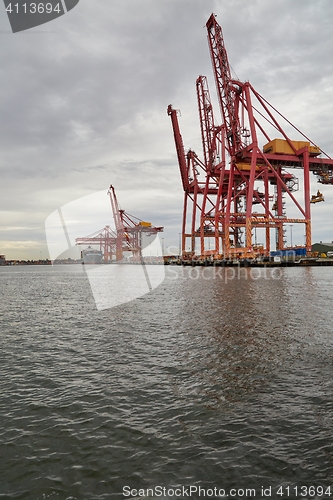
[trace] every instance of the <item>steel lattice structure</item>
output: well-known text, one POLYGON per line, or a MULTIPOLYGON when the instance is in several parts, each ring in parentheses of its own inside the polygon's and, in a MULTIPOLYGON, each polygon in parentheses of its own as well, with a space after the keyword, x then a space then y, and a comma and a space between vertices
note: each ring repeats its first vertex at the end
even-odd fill
POLYGON ((104 262, 111 261, 113 255, 115 255, 116 250, 116 246, 117 236, 116 232, 111 229, 110 226, 107 226, 85 237, 76 238, 76 245, 89 245, 98 246, 99 250, 103 253, 103 258, 104 262))
POLYGON ((285 248, 285 225, 297 223, 304 224, 306 253, 311 253, 311 217, 310 204, 324 200, 320 192, 311 197, 310 188, 310 172, 314 173, 321 184, 333 184, 333 160, 294 126, 295 133, 302 136, 302 140, 291 140, 280 122, 292 124, 262 97, 251 85, 232 78, 221 27, 212 13, 207 23, 208 42, 222 120, 222 124, 216 126, 206 76, 199 76, 196 83, 198 106, 203 148, 204 161, 200 160, 194 151, 185 152, 176 110, 169 104, 167 111, 171 119, 184 194, 184 204, 182 230, 182 256, 193 256, 196 252, 202 256, 252 258, 262 255, 268 256, 271 248, 271 229, 276 229, 276 249, 281 250, 285 248), (265 242, 261 247, 252 240, 256 228, 264 229, 265 242), (288 217, 285 210, 285 199, 288 199, 296 216, 288 217), (302 186, 290 170, 302 169, 302 186), (301 187, 303 191, 303 202, 298 201, 293 193, 301 187), (207 241, 214 239, 213 249, 207 249, 207 241), (199 182, 198 173, 203 173, 204 180, 199 182), (200 240, 200 252, 196 246, 196 240, 200 240), (280 138, 272 138, 270 130, 280 138), (266 142, 261 149, 259 145, 261 141, 266 142))
POLYGON ((143 243, 142 238, 144 234, 151 236, 163 231, 164 227, 155 227, 150 222, 146 222, 136 217, 129 214, 124 210, 120 209, 116 195, 114 186, 110 185, 108 192, 110 199, 114 222, 115 229, 111 229, 109 225, 85 237, 76 238, 76 245, 89 245, 98 246, 99 250, 103 252, 103 258, 104 262, 112 261, 114 256, 116 261, 122 261, 125 253, 130 253, 133 258, 142 258, 143 243))
POLYGON ((164 227, 155 227, 150 222, 146 222, 136 217, 129 214, 120 208, 117 199, 114 186, 110 185, 108 193, 110 197, 111 206, 115 223, 117 236, 116 241, 116 261, 122 261, 125 252, 130 252, 134 258, 142 259, 143 239, 142 241, 143 235, 147 235, 151 236, 163 231, 164 227))

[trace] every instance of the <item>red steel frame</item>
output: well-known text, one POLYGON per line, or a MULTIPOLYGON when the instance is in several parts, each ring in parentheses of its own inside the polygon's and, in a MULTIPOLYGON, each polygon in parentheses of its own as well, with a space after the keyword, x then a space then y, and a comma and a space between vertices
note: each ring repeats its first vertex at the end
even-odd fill
POLYGON ((110 200, 117 233, 116 244, 116 261, 122 261, 124 252, 131 252, 134 257, 141 259, 142 257, 142 238, 143 234, 150 235, 155 235, 159 232, 163 231, 164 227, 156 227, 151 225, 147 225, 142 220, 135 217, 120 209, 118 203, 114 187, 111 184, 108 193, 110 197, 110 200))
POLYGON ((153 235, 163 231, 164 227, 153 227, 150 223, 146 223, 140 219, 131 215, 120 209, 117 199, 114 186, 110 185, 108 192, 111 204, 115 226, 115 232, 108 226, 85 237, 76 239, 76 245, 98 245, 103 254, 104 262, 111 261, 113 256, 120 262, 123 258, 125 252, 130 252, 135 257, 142 258, 142 238, 143 234, 153 235))
POLYGON ((261 255, 268 256, 271 248, 270 233, 272 228, 276 229, 276 249, 281 250, 285 247, 284 234, 286 224, 301 223, 305 225, 306 253, 311 253, 310 173, 317 175, 319 183, 333 184, 333 160, 315 145, 294 126, 295 131, 302 135, 303 141, 292 141, 278 122, 277 115, 292 125, 248 83, 232 79, 221 28, 212 13, 207 23, 208 41, 223 125, 216 126, 206 77, 200 76, 196 83, 204 159, 203 163, 192 150, 185 154, 176 111, 169 104, 167 112, 171 119, 184 192, 184 204, 182 230, 182 256, 193 256, 197 251, 195 240, 200 239, 200 256, 252 258, 261 255), (288 152, 269 150, 269 143, 260 150, 259 141, 264 140, 271 144, 272 139, 262 123, 266 123, 283 139, 288 152), (298 188, 298 180, 289 169, 303 169, 303 203, 299 202, 293 194, 298 188), (253 231, 262 227, 265 231, 265 243, 261 248, 253 244, 253 231), (288 197, 298 216, 291 218, 284 213, 284 197, 288 197), (210 242, 213 236, 213 249, 207 249, 207 238, 210 242), (204 174, 205 181, 198 181, 199 170, 204 174), (189 215, 189 203, 193 205, 189 215), (189 250, 186 239, 190 239, 189 250))
POLYGON ((107 226, 85 237, 80 238, 76 238, 76 245, 96 245, 100 248, 98 249, 103 252, 103 258, 104 262, 111 261, 112 257, 115 253, 116 245, 116 240, 117 236, 115 232, 109 227, 111 226, 107 226))

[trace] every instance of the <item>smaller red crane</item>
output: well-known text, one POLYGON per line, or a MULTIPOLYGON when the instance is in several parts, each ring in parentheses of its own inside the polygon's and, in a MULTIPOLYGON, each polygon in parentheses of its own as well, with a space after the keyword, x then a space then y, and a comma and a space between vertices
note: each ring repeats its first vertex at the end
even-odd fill
POLYGON ((111 229, 110 226, 107 226, 85 237, 80 238, 76 238, 76 245, 98 245, 101 252, 103 252, 103 258, 104 262, 111 261, 112 257, 115 253, 116 243, 117 237, 116 232, 111 229))
POLYGON ((117 234, 116 239, 116 261, 122 261, 126 251, 132 253, 132 256, 141 259, 143 246, 143 235, 151 236, 163 231, 163 227, 154 227, 151 222, 147 222, 129 214, 120 208, 117 199, 114 186, 110 185, 108 193, 110 200, 117 234))
POLYGON ((144 221, 125 212, 119 206, 114 187, 111 184, 107 193, 110 198, 111 205, 114 221, 115 229, 111 229, 109 225, 85 237, 76 238, 76 245, 90 245, 99 246, 99 250, 103 253, 103 258, 104 262, 112 261, 114 255, 117 261, 122 261, 125 253, 130 252, 134 258, 142 259, 143 239, 143 235, 151 236, 163 231, 164 227, 155 227, 149 222, 144 221))

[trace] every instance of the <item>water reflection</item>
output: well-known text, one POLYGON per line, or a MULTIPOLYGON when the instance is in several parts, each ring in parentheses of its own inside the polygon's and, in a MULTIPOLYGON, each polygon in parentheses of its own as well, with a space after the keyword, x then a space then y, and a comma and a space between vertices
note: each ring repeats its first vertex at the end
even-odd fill
MULTIPOLYGON (((175 301, 180 321, 180 331, 186 339, 184 348, 176 353, 182 364, 188 371, 188 381, 177 389, 184 394, 195 393, 205 396, 203 400, 208 407, 218 407, 227 403, 245 400, 249 395, 265 390, 283 364, 290 364, 298 354, 304 339, 313 334, 313 322, 317 315, 319 298, 322 294, 312 269, 281 269, 279 274, 274 274, 274 270, 267 270, 254 274, 252 269, 236 269, 233 276, 229 269, 213 268, 183 268, 177 270, 179 284, 178 289, 179 295, 175 301)), ((323 324, 327 325, 327 312, 323 324)))

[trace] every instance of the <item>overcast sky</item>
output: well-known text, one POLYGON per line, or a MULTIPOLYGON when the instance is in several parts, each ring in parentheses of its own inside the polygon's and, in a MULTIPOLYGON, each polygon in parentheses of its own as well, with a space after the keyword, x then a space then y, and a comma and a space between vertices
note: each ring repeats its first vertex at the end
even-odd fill
MULTIPOLYGON (((48 257, 44 224, 50 213, 78 198, 100 191, 106 192, 111 183, 115 186, 121 207, 140 218, 165 227, 165 246, 178 246, 181 223, 183 196, 170 121, 165 110, 170 103, 181 110, 180 122, 185 148, 192 148, 202 157, 195 88, 195 80, 200 73, 208 76, 211 92, 215 92, 206 37, 205 23, 213 11, 222 27, 230 63, 240 81, 249 80, 256 89, 326 152, 333 157, 333 1, 328 0, 80 0, 79 4, 67 14, 45 25, 15 34, 11 33, 4 6, 0 4, 0 63, 1 83, 0 106, 0 187, 0 251, 10 259, 48 257)), ((313 206, 313 242, 333 240, 332 214, 333 208, 333 186, 320 186, 312 175, 312 191, 323 190, 326 202, 313 206)), ((294 228, 294 244, 303 242, 304 229, 294 228)))

